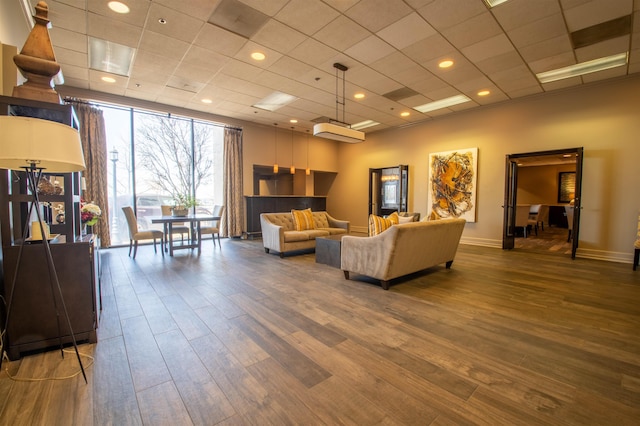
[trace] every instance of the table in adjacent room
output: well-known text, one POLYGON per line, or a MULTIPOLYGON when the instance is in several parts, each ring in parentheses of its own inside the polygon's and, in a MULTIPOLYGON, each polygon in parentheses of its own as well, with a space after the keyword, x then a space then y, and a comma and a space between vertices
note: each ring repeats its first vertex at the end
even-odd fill
POLYGON ((201 221, 213 221, 220 220, 220 216, 216 216, 203 214, 191 214, 186 216, 164 216, 153 218, 151 223, 158 224, 163 224, 164 229, 165 239, 168 239, 168 250, 171 257, 173 255, 174 250, 182 249, 197 248, 200 255, 201 251, 201 221), (174 243, 172 231, 174 223, 189 223, 190 231, 189 241, 187 242, 174 243))

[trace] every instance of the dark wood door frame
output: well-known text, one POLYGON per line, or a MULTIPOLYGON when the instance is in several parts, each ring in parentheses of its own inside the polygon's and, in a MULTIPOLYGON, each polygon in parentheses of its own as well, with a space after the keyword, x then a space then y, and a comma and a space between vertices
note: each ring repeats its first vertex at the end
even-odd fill
POLYGON ((575 169, 576 174, 575 183, 574 214, 571 236, 572 240, 572 249, 571 258, 575 258, 579 240, 579 230, 581 206, 581 201, 583 154, 583 147, 572 148, 516 154, 509 154, 506 156, 505 169, 505 180, 503 234, 503 249, 513 249, 515 244, 515 207, 517 203, 517 182, 518 168, 517 164, 518 160, 529 157, 550 156, 569 154, 576 156, 575 169))

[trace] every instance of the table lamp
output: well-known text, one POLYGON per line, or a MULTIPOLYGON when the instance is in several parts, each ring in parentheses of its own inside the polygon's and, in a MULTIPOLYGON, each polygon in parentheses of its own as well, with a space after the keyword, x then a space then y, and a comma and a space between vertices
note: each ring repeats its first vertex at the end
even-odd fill
MULTIPOLYGON (((78 131, 70 126, 53 121, 21 116, 0 116, 0 169, 21 170, 26 171, 28 192, 33 196, 29 206, 27 217, 35 210, 42 235, 47 235, 44 228, 37 187, 44 170, 48 173, 71 173, 85 170, 85 165, 81 141, 78 131)), ((49 268, 52 293, 58 292, 78 360, 86 383, 86 375, 84 370, 56 271, 48 239, 43 237, 42 242, 49 268)), ((7 304, 5 327, 5 332, 2 338, 2 347, 6 349, 8 328, 13 298, 24 245, 29 227, 25 225, 20 245, 11 287, 11 295, 7 304)), ((62 338, 60 331, 60 325, 58 321, 58 332, 62 357, 62 338)), ((59 318, 57 305, 54 298, 57 319, 59 318)), ((0 355, 0 368, 3 359, 0 355)))

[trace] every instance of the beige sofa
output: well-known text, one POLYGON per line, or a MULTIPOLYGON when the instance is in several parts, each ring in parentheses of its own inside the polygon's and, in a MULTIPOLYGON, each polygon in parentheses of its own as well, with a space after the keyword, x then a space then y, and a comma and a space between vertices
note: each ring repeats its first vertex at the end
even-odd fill
POLYGON ((296 231, 294 225, 291 212, 275 213, 261 213, 260 218, 263 244, 266 254, 273 250, 279 252, 280 257, 283 258, 285 253, 297 250, 310 249, 315 249, 315 238, 325 236, 350 233, 350 222, 336 219, 330 216, 327 212, 321 211, 312 211, 315 227, 315 229, 300 231, 296 231))
POLYGON ((342 238, 341 255, 341 268, 344 272, 345 278, 349 279, 349 273, 365 275, 380 280, 383 289, 388 290, 390 280, 443 263, 450 268, 455 256, 466 221, 462 219, 447 219, 443 220, 416 222, 394 225, 380 234, 372 237, 366 237, 346 236, 342 238))

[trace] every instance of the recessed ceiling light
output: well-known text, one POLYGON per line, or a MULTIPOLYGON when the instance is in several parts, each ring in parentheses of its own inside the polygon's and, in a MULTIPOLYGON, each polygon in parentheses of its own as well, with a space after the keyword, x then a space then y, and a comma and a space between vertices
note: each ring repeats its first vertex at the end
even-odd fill
POLYGON ((464 95, 457 95, 452 97, 451 97, 432 102, 422 105, 414 107, 412 108, 418 111, 424 113, 455 105, 467 102, 469 102, 471 99, 464 95))
POLYGON ((375 126, 381 124, 372 120, 366 120, 352 125, 350 127, 355 130, 360 130, 366 128, 375 126))
POLYGON ((260 61, 264 60, 266 57, 266 55, 264 53, 260 52, 253 52, 252 54, 251 52, 251 57, 255 60, 260 61))
POLYGON ((490 91, 488 90, 482 90, 477 93, 478 96, 486 96, 490 94, 490 91))
POLYGON ((213 101, 212 100, 208 98, 203 98, 205 99, 201 99, 201 102, 207 104, 211 104, 213 101))
POLYGON ((104 76, 100 78, 102 79, 101 80, 108 83, 115 83, 116 81, 116 79, 112 77, 104 76))
POLYGON ((162 18, 159 18, 158 21, 160 24, 165 25, 167 23, 166 19, 162 18))
POLYGON ((569 158, 573 156, 570 154, 564 154, 563 157, 565 158, 569 158))
POLYGON ((587 74, 616 67, 626 65, 628 61, 628 52, 618 54, 600 58, 570 66, 544 72, 536 74, 536 76, 541 83, 546 83, 587 74))
POLYGON ((124 14, 129 13, 130 9, 127 5, 121 2, 117 1, 111 1, 108 3, 108 7, 113 11, 117 13, 124 14))
POLYGON ((410 112, 406 111, 405 111, 400 114, 402 117, 406 117, 410 115, 410 112))
POLYGON ((274 111, 292 102, 298 98, 291 95, 285 93, 279 92, 273 92, 273 93, 264 98, 252 106, 261 109, 270 111, 274 111))
POLYGON ((509 0, 485 0, 485 1, 490 8, 502 4, 509 0))
POLYGON ((296 119, 290 119, 290 123, 294 123, 292 124, 298 123, 298 120, 296 119))
POLYGON ((354 93, 354 98, 357 99, 361 99, 365 98, 365 94, 360 92, 359 92, 355 94, 354 93))
POLYGON ((451 67, 454 63, 452 60, 443 60, 437 65, 441 68, 447 68, 451 67))

